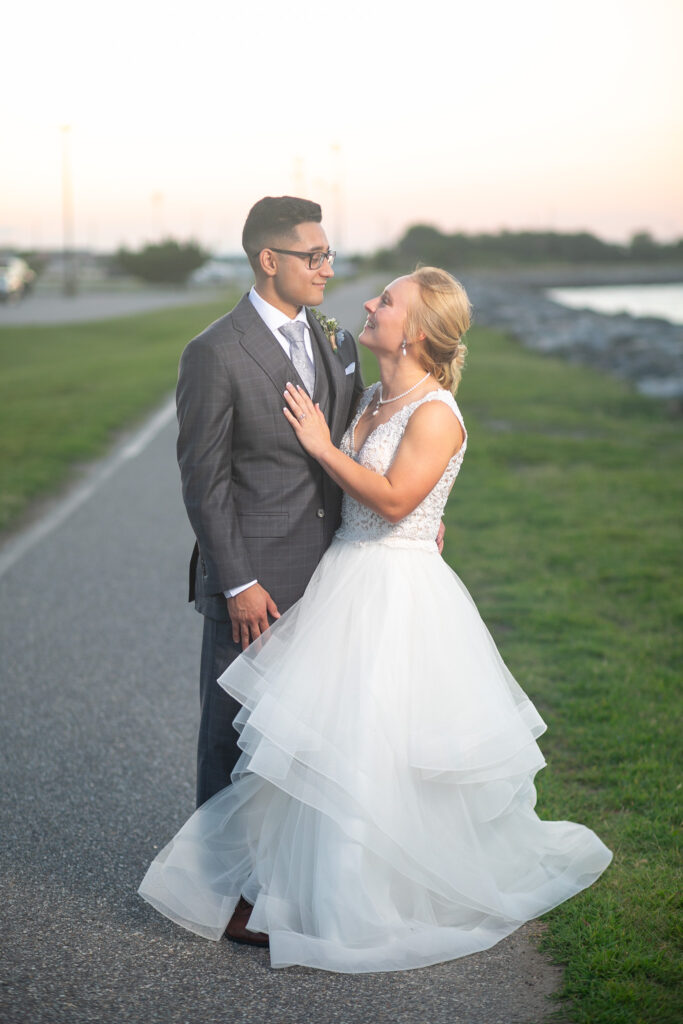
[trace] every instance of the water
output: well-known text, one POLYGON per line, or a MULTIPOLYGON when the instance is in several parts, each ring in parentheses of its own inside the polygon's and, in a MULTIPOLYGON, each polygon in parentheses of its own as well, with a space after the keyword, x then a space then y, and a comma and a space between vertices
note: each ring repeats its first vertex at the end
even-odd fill
POLYGON ((633 316, 652 316, 662 318, 676 324, 683 324, 683 283, 657 284, 559 288, 549 289, 547 293, 548 297, 564 306, 579 309, 588 309, 605 314, 627 313, 633 316))

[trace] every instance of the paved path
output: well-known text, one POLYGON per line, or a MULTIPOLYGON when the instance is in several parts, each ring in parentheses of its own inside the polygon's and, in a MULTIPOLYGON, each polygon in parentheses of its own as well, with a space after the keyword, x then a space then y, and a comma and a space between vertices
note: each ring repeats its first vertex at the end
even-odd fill
POLYGON ((165 288, 150 288, 125 291, 83 291, 72 297, 67 297, 57 291, 39 289, 20 301, 0 303, 0 326, 44 325, 92 321, 136 314, 176 306, 182 306, 219 300, 226 290, 211 287, 165 288))
MULTIPOLYGON (((488 952, 422 970, 380 975, 337 975, 300 968, 272 971, 265 951, 202 940, 170 924, 136 896, 136 888, 151 858, 192 811, 200 619, 184 601, 187 560, 192 540, 181 502, 174 453, 175 427, 164 411, 145 434, 127 440, 33 531, 13 538, 0 553, 0 640, 3 693, 0 725, 1 807, 0 1018, 3 1022, 193 1024, 247 1024, 269 1020, 277 1024, 515 1024, 541 1021, 549 1008, 544 996, 557 984, 557 973, 538 955, 528 936, 538 925, 531 925, 488 952)), ((355 327, 368 284, 341 287, 325 307, 355 327)))

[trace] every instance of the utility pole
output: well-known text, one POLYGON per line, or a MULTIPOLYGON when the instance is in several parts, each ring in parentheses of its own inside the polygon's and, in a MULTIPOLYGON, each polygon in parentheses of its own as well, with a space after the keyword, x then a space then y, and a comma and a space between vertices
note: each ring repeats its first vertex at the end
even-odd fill
POLYGON ((65 296, 74 296, 77 290, 75 266, 74 239, 74 217, 73 188, 71 174, 70 147, 70 125, 65 125, 61 127, 62 139, 62 219, 63 241, 63 292, 65 296))
POLYGON ((332 160, 332 186, 334 217, 334 227, 335 231, 334 242, 335 248, 343 255, 345 239, 343 181, 342 148, 340 144, 331 144, 332 160))
POLYGON ((164 194, 162 191, 155 191, 150 198, 153 213, 152 236, 152 241, 157 240, 161 242, 165 239, 164 194))

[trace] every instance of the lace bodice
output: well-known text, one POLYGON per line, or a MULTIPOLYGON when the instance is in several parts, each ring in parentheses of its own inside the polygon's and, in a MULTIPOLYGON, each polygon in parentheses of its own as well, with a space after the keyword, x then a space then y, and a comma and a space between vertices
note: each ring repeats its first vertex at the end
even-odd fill
POLYGON ((385 474, 390 467, 411 415, 423 403, 436 400, 446 403, 459 420, 465 435, 461 448, 449 462, 441 478, 416 509, 397 523, 391 523, 344 493, 341 525, 336 535, 343 540, 358 542, 382 541, 391 544, 412 546, 417 544, 429 549, 436 549, 435 540, 444 508, 450 491, 461 466, 467 445, 467 435, 461 415, 453 395, 445 390, 434 390, 421 398, 400 408, 390 419, 374 428, 358 451, 354 446, 355 425, 372 399, 378 384, 366 388, 356 414, 341 441, 340 449, 360 464, 380 474, 385 474))

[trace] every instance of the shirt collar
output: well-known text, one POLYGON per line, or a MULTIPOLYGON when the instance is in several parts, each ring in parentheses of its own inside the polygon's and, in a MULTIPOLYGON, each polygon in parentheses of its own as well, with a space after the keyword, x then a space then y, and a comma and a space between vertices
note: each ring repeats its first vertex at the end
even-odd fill
POLYGON ((296 318, 291 319, 284 313, 262 298, 253 285, 249 293, 249 299, 259 315, 272 332, 276 332, 281 326, 296 321, 302 321, 307 328, 309 326, 306 314, 306 307, 302 306, 297 314, 296 318))

